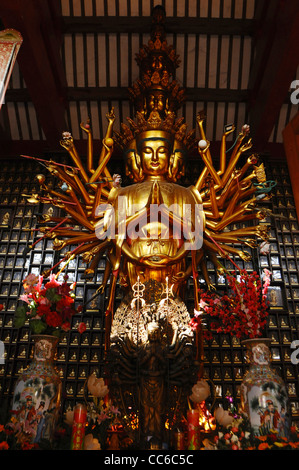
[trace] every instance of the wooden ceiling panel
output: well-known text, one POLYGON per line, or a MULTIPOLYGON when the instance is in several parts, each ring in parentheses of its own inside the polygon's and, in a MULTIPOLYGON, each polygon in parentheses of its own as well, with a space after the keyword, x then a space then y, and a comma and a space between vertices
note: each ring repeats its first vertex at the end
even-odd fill
MULTIPOLYGON (((85 142, 79 123, 90 117, 95 139, 102 140, 106 126, 106 114, 114 105, 117 117, 115 128, 133 112, 127 89, 138 78, 139 72, 135 57, 142 45, 147 43, 150 36, 151 9, 160 3, 166 10, 167 43, 174 46, 182 61, 175 77, 186 89, 186 102, 180 112, 186 119, 188 126, 196 128, 196 113, 204 108, 207 114, 207 135, 210 140, 220 140, 224 124, 235 123, 238 130, 251 117, 252 124, 260 119, 257 105, 253 106, 253 93, 258 96, 260 79, 269 76, 269 72, 261 67, 275 34, 271 21, 277 20, 275 4, 284 6, 286 2, 261 0, 151 0, 61 0, 61 13, 57 13, 58 1, 47 0, 47 12, 35 11, 34 16, 39 15, 39 20, 43 25, 47 14, 49 34, 44 37, 41 47, 47 48, 45 71, 52 65, 51 76, 56 85, 56 100, 47 88, 49 82, 43 77, 44 84, 43 97, 32 80, 29 87, 25 79, 22 61, 15 67, 6 96, 6 122, 9 127, 5 132, 13 141, 24 142, 28 147, 30 140, 35 144, 34 148, 54 148, 61 130, 69 130, 75 138, 85 142), (266 47, 262 50, 258 49, 261 43, 266 47), (62 95, 66 108, 62 106, 62 95), (248 112, 251 104, 251 116, 248 112)), ((274 112, 268 138, 269 144, 282 144, 282 130, 298 107, 291 104, 285 90, 278 98, 280 105, 274 112)), ((23 12, 22 0, 12 0, 12 4, 19 5, 16 17, 23 12)), ((8 142, 2 146, 2 153, 7 152, 8 142)), ((33 47, 32 40, 27 39, 29 47, 33 47)), ((287 5, 294 4, 295 0, 288 0, 287 5)), ((40 4, 45 0, 36 0, 36 5, 40 4)), ((0 6, 0 18, 4 14, 0 6)), ((292 68, 297 69, 298 64, 294 63, 292 68)))
POLYGON ((195 17, 206 18, 210 17, 214 18, 246 18, 250 19, 254 17, 255 5, 255 0, 177 0, 163 0, 159 1, 139 0, 131 0, 127 1, 121 0, 61 0, 62 15, 67 16, 150 16, 152 8, 157 5, 163 5, 166 10, 168 17, 195 17))

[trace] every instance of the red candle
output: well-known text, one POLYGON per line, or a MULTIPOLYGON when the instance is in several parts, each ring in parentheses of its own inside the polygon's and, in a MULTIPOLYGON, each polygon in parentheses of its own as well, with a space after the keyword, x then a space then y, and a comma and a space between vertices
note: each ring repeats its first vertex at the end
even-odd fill
POLYGON ((185 450, 185 433, 182 431, 176 431, 174 434, 174 446, 176 450, 185 450))
POLYGON ((200 444, 199 423, 199 410, 195 409, 191 409, 187 411, 188 433, 188 450, 199 450, 200 448, 200 444))
POLYGON ((84 441, 85 433, 85 429, 87 417, 87 410, 84 404, 77 404, 74 409, 74 417, 72 430, 71 443, 71 450, 82 450, 84 441))

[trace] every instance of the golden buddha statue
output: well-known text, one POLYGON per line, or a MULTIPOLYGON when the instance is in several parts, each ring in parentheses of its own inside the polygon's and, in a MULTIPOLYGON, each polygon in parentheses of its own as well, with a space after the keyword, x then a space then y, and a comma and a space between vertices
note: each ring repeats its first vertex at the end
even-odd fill
MULTIPOLYGON (((117 376, 116 383, 130 385, 133 391, 143 385, 137 381, 141 357, 147 357, 151 349, 147 379, 141 382, 163 387, 164 398, 166 385, 150 364, 159 362, 164 353, 168 380, 167 387, 188 392, 203 368, 203 347, 199 331, 195 339, 189 323, 194 312, 189 312, 183 300, 183 293, 187 280, 192 276, 195 311, 200 303, 198 273, 202 273, 208 288, 214 288, 208 276, 207 261, 212 262, 220 273, 224 269, 218 258, 228 259, 232 254, 248 262, 250 255, 233 244, 255 247, 258 239, 268 240, 268 225, 244 226, 244 222, 265 219, 266 211, 257 208, 257 203, 269 193, 263 166, 257 166, 258 156, 252 153, 239 168, 240 158, 252 148, 248 125, 244 125, 237 137, 228 162, 226 144, 227 139, 235 130, 234 125, 225 126, 216 168, 211 153, 210 143, 206 137, 204 127, 205 115, 201 111, 197 116, 199 138, 194 129, 188 132, 183 118, 177 118, 177 111, 184 99, 184 91, 173 77, 180 61, 173 48, 167 44, 164 25, 165 15, 162 7, 155 7, 153 14, 153 27, 148 45, 142 47, 136 59, 141 71, 140 77, 129 90, 135 106, 135 121, 127 117, 128 125, 122 122, 120 132, 113 131, 115 117, 113 108, 107 115, 108 125, 98 163, 94 166, 94 152, 90 122, 80 126, 87 135, 87 156, 85 164, 78 154, 70 132, 64 133, 60 144, 69 152, 73 165, 63 165, 52 161, 44 163, 60 182, 60 191, 46 186, 43 174, 37 177, 45 198, 39 199, 62 209, 66 216, 46 218, 57 224, 54 228, 40 227, 45 237, 52 238, 54 249, 58 250, 71 245, 76 247, 63 258, 69 260, 81 255, 88 266, 85 272, 87 278, 93 277, 101 258, 106 254, 106 265, 102 283, 97 290, 100 296, 109 285, 109 296, 105 317, 105 352, 111 355, 111 376, 117 376), (122 188, 120 175, 111 175, 107 166, 116 145, 124 153, 126 177, 132 179, 132 183, 122 188), (186 159, 197 152, 201 170, 193 185, 186 187, 178 182, 184 175, 186 159), (154 324, 159 328, 159 348, 164 350, 157 360, 156 338, 153 342, 149 326, 154 324), (124 297, 118 309, 114 311, 116 286, 118 282, 124 290, 124 297)), ((155 421, 145 417, 149 430, 155 421)), ((179 397, 173 394, 174 407, 179 397)), ((149 390, 144 390, 144 396, 149 395, 149 390)), ((150 404, 144 403, 144 411, 150 404)))
MULTIPOLYGON (((186 188, 174 182, 178 179, 178 172, 182 173, 184 165, 181 144, 178 151, 174 133, 164 130, 162 121, 154 110, 146 124, 150 126, 151 120, 155 121, 157 128, 141 132, 133 142, 134 152, 131 147, 127 152, 127 174, 137 183, 123 188, 119 187, 111 191, 109 199, 115 210, 115 226, 119 227, 125 215, 126 223, 126 230, 120 244, 116 233, 116 246, 120 246, 126 259, 125 268, 125 273, 131 286, 135 283, 138 277, 142 283, 151 279, 164 283, 167 276, 172 284, 178 284, 184 279, 187 252, 193 249, 197 251, 201 249, 205 216, 202 207, 200 193, 194 188, 186 188), (119 207, 120 202, 125 210, 119 207)), ((113 263, 114 270, 120 266, 120 258, 113 263)), ((132 147, 132 140, 128 146, 132 147)))

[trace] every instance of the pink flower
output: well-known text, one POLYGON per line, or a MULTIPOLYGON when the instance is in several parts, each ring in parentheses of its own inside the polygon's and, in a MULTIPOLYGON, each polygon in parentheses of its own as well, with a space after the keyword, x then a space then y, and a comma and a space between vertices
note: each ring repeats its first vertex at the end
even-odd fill
POLYGON ((272 273, 267 269, 265 268, 264 267, 263 271, 266 276, 271 276, 272 273))
POLYGON ((39 275, 39 280, 36 286, 36 290, 39 292, 41 289, 43 281, 43 276, 39 275))
POLYGON ((201 299, 199 303, 199 306, 204 309, 204 307, 208 306, 207 305, 207 303, 201 299))
POLYGON ((101 422, 106 420, 110 418, 109 417, 105 412, 101 412, 98 416, 98 420, 100 424, 101 422))
POLYGON ((111 406, 110 405, 110 410, 113 414, 117 415, 121 413, 120 412, 117 407, 111 406))
POLYGON ((23 294, 21 295, 20 295, 19 299, 27 303, 28 305, 30 302, 29 298, 27 294, 23 294))
POLYGON ((45 297, 43 297, 39 299, 39 304, 41 305, 48 306, 52 303, 45 297))

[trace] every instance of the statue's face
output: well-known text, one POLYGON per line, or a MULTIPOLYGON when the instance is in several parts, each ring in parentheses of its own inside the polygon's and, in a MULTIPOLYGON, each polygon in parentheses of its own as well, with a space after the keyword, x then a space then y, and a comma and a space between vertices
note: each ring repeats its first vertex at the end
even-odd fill
POLYGON ((143 143, 140 151, 140 155, 142 164, 142 168, 144 175, 153 176, 163 175, 167 173, 168 170, 169 160, 171 154, 170 145, 166 141, 161 139, 162 140, 148 140, 143 143))

